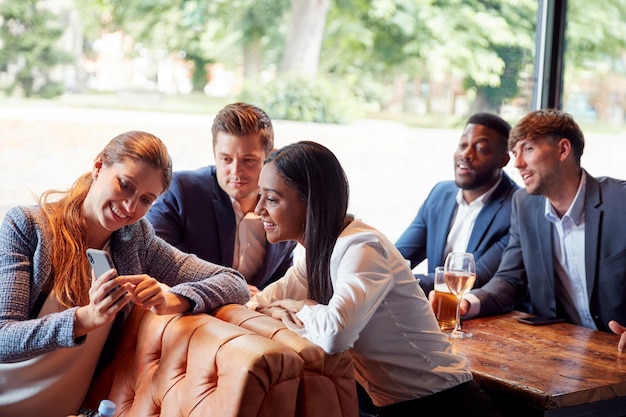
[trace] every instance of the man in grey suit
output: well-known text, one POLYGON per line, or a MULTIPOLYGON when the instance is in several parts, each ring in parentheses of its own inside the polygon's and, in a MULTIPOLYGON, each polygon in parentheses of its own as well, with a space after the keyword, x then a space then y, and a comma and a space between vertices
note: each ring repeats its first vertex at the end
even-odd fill
POLYGON ((584 137, 579 127, 569 114, 556 110, 539 110, 528 114, 512 129, 509 139, 509 147, 526 188, 514 193, 509 242, 495 276, 484 286, 467 294, 461 310, 468 316, 501 314, 510 310, 528 294, 534 314, 549 317, 561 317, 574 324, 605 331, 611 330, 621 335, 618 348, 622 352, 626 347, 626 329, 618 323, 626 323, 626 222, 623 215, 626 204, 626 182, 606 177, 594 178, 582 168, 580 162, 584 146, 584 137))
POLYGON ((282 276, 291 265, 295 242, 280 242, 273 245, 267 241, 262 221, 254 212, 258 199, 258 180, 264 160, 274 147, 274 134, 271 120, 262 109, 248 103, 232 103, 221 109, 215 117, 212 126, 212 135, 215 164, 190 171, 175 172, 169 190, 159 197, 146 216, 153 225, 157 234, 169 243, 186 252, 192 253, 203 259, 238 270, 246 279, 253 294, 282 276))

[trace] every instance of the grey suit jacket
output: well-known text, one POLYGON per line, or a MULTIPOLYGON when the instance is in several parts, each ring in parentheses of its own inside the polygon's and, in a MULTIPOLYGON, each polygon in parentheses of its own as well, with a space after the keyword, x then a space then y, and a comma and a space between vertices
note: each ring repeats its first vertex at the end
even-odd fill
MULTIPOLYGON (((545 197, 529 195, 523 188, 514 194, 511 224, 511 236, 496 275, 484 287, 472 291, 481 301, 480 315, 501 314, 510 310, 528 293, 534 314, 555 317, 559 316, 567 318, 555 294, 555 275, 552 239, 552 224, 545 217, 545 197)), ((614 320, 626 325, 626 223, 623 210, 626 206, 626 182, 608 177, 595 178, 587 174, 585 202, 585 270, 591 316, 599 329, 608 331, 608 321, 614 320)))
MULTIPOLYGON (((39 294, 43 291, 48 280, 54 279, 51 264, 54 241, 51 234, 41 216, 39 207, 15 207, 8 212, 0 229, 0 362, 23 360, 60 348, 71 347, 84 342, 84 337, 74 338, 75 307, 39 318, 29 320, 39 294)), ((208 263, 195 256, 183 253, 156 236, 148 220, 142 219, 135 223, 115 231, 111 237, 111 254, 119 275, 130 275, 147 274, 172 287, 169 291, 188 298, 192 304, 194 313, 209 312, 220 306, 231 303, 244 304, 249 298, 249 293, 243 277, 232 269, 208 263)), ((129 315, 131 304, 124 309, 124 316, 129 315)))

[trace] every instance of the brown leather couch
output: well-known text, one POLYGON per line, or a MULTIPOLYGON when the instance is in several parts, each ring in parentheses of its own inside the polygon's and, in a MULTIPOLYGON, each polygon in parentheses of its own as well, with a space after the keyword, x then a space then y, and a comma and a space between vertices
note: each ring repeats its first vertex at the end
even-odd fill
POLYGON ((138 308, 134 310, 125 324, 120 342, 116 347, 113 361, 93 381, 83 406, 94 410, 101 399, 108 398, 116 403, 118 417, 136 417, 157 416, 168 417, 295 416, 358 417, 352 359, 346 354, 328 355, 316 346, 286 329, 280 322, 240 306, 228 306, 218 311, 217 318, 209 315, 183 315, 158 316, 138 308), (237 320, 249 313, 257 319, 238 324, 237 320), (265 334, 271 323, 275 328, 274 334, 265 334), (248 329, 257 325, 265 329, 248 329))
POLYGON ((335 416, 354 417, 359 416, 353 361, 348 351, 330 355, 324 352, 321 348, 286 328, 282 322, 260 313, 238 305, 227 305, 215 311, 214 316, 289 347, 303 359, 304 365, 301 377, 296 404, 296 417, 331 417, 335 416))

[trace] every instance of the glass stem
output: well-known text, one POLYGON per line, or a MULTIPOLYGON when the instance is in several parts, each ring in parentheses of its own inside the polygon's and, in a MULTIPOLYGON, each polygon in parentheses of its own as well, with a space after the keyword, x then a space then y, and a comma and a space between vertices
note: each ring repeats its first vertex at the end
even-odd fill
POLYGON ((460 309, 461 297, 457 297, 456 316, 455 328, 454 331, 456 332, 460 332, 461 330, 460 313, 460 309))

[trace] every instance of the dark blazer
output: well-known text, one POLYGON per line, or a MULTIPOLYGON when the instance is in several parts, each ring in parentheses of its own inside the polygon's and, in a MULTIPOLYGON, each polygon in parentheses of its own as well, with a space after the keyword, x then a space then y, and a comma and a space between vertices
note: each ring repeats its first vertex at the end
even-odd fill
MULTIPOLYGON (((421 279, 420 284, 426 293, 432 289, 435 266, 442 266, 445 247, 453 216, 457 207, 456 196, 460 188, 452 181, 444 181, 435 186, 418 212, 414 220, 398 240, 395 245, 404 257, 410 261, 411 268, 428 258, 428 276, 417 276, 421 279)), ((520 187, 504 172, 502 180, 478 215, 466 251, 474 254, 477 272, 475 287, 481 287, 495 274, 503 252, 508 242, 511 211, 511 200, 513 193, 520 187)))
MULTIPOLYGON (((566 318, 555 296, 555 275, 552 241, 552 224, 545 217, 545 197, 529 195, 524 189, 514 194, 510 242, 503 255, 502 263, 493 279, 482 288, 473 291, 481 301, 480 315, 500 314, 510 310, 528 291, 534 314, 566 318)), ((626 182, 606 177, 594 178, 587 174, 585 201, 585 270, 591 316, 599 329, 608 331, 608 321, 614 320, 626 325, 626 222, 624 218, 624 208, 626 204, 626 182)))
MULTIPOLYGON (((222 190, 217 181, 215 166, 209 166, 193 171, 181 171, 174 174, 169 190, 159 197, 146 216, 153 225, 157 234, 171 244, 186 252, 195 254, 199 257, 214 263, 231 267, 233 259, 236 221, 230 197, 222 190)), ((246 277, 249 283, 261 289, 282 276, 292 264, 292 254, 296 241, 274 243, 266 243, 265 260, 261 268, 254 277, 246 277)))

